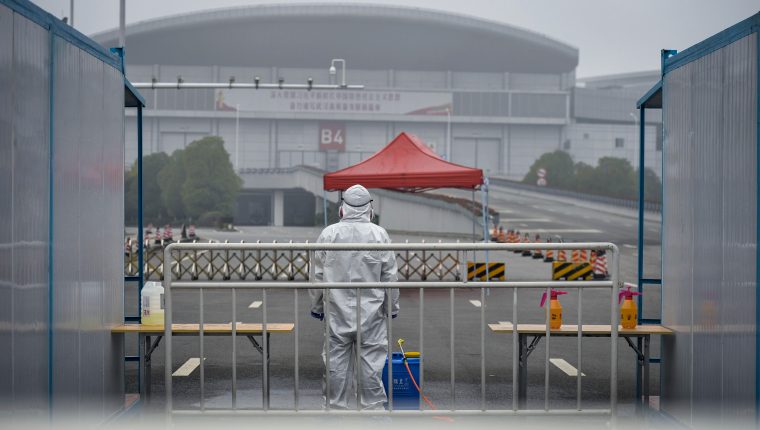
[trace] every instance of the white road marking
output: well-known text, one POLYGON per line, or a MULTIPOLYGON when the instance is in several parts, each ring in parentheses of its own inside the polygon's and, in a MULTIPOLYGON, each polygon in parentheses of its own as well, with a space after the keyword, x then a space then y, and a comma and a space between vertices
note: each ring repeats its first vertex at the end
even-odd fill
POLYGON ((501 325, 508 325, 512 323, 509 321, 499 321, 497 322, 501 325))
POLYGON ((586 215, 582 215, 580 216, 584 219, 591 219, 591 217, 586 215))
POLYGON ((260 301, 253 301, 249 306, 249 308, 256 309, 254 308, 259 308, 262 304, 264 302, 260 301))
POLYGON ((530 232, 535 233, 604 233, 600 230, 594 229, 531 229, 530 232))
POLYGON ((528 224, 522 223, 518 224, 521 226, 519 227, 528 227, 528 224))
POLYGON ((547 218, 519 218, 515 219, 504 219, 500 221, 505 224, 521 222, 551 222, 553 221, 547 218))
MULTIPOLYGON (((559 358, 550 358, 550 362, 569 376, 573 377, 577 377, 578 372, 576 368, 563 359, 559 358)), ((581 376, 586 376, 586 374, 582 372, 581 376)))
POLYGON ((637 248, 636 247, 635 245, 627 244, 623 244, 623 247, 631 249, 637 248))
POLYGON ((469 301, 473 306, 477 307, 481 307, 481 301, 477 300, 469 300, 469 301))
POLYGON ((200 363, 200 359, 198 357, 194 357, 189 359, 172 374, 172 376, 178 376, 183 377, 188 376, 198 367, 200 363))

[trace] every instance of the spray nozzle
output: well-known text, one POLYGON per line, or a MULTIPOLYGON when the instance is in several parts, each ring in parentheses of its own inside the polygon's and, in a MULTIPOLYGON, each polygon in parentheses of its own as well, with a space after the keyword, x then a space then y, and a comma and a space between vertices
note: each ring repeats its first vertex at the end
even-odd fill
POLYGON ((404 345, 405 341, 403 338, 399 338, 397 341, 397 343, 401 351, 403 360, 406 360, 406 354, 403 348, 403 343, 404 345))
MULTIPOLYGON (((551 289, 551 300, 555 300, 557 299, 559 295, 568 294, 566 291, 551 289)), ((541 301, 540 303, 540 307, 543 307, 545 303, 547 296, 546 292, 545 291, 542 295, 541 301)))
POLYGON ((634 296, 639 296, 642 294, 641 293, 631 290, 637 288, 634 284, 626 283, 625 284, 625 289, 619 292, 619 303, 623 301, 623 299, 627 300, 631 300, 634 296))

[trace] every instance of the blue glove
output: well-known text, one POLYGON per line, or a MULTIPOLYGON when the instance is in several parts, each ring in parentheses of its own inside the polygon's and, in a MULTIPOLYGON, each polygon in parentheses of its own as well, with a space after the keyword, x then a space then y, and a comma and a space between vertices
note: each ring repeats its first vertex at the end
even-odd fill
POLYGON ((324 314, 320 313, 317 313, 312 311, 311 314, 312 317, 321 321, 324 319, 324 314))
POLYGON ((392 319, 396 319, 398 315, 399 314, 392 314, 392 319))

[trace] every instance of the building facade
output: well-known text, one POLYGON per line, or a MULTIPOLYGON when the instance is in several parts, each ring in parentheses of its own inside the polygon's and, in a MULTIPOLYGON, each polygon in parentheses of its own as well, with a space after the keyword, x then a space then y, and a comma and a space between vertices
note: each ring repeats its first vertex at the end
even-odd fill
MULTIPOLYGON (((485 20, 413 8, 351 5, 284 5, 249 7, 198 13, 135 24, 127 28, 127 76, 134 82, 174 82, 180 77, 185 82, 253 82, 256 76, 261 82, 324 83, 342 79, 341 63, 335 77, 327 72, 333 57, 346 59, 346 83, 365 85, 365 90, 327 91, 247 90, 145 90, 145 152, 171 152, 205 135, 221 135, 238 170, 284 168, 304 164, 327 170, 340 169, 370 156, 403 130, 418 135, 441 155, 459 163, 482 168, 490 175, 521 179, 535 159, 543 153, 561 148, 567 137, 578 49, 529 31, 485 20)), ((115 30, 93 36, 105 46, 116 44, 115 30)))

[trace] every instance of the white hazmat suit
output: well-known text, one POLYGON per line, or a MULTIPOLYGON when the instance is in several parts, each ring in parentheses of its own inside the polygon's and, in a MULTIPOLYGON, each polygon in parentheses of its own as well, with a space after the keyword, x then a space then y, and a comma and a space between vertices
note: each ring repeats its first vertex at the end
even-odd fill
MULTIPOLYGON (((326 364, 326 352, 329 351, 329 370, 330 392, 326 393, 326 385, 323 380, 323 398, 326 403, 328 398, 332 408, 348 408, 350 399, 355 397, 355 391, 349 389, 355 372, 357 331, 356 326, 356 289, 312 289, 310 293, 312 300, 311 314, 316 318, 323 319, 326 300, 328 302, 327 331, 322 357, 326 364)), ((361 334, 358 349, 360 364, 358 369, 361 405, 363 409, 382 409, 387 397, 382 382, 382 372, 387 356, 387 301, 391 300, 391 312, 394 319, 399 311, 399 290, 394 288, 388 298, 385 289, 360 289, 361 334)), ((317 282, 396 282, 398 277, 394 251, 316 251, 315 256, 315 274, 317 282)), ((355 185, 344 192, 341 207, 342 215, 340 221, 325 228, 316 243, 390 243, 390 239, 385 229, 371 222, 372 214, 371 195, 362 185, 355 185)))

